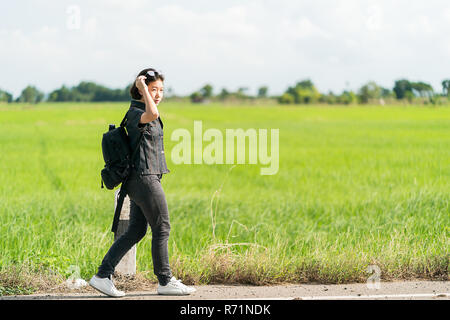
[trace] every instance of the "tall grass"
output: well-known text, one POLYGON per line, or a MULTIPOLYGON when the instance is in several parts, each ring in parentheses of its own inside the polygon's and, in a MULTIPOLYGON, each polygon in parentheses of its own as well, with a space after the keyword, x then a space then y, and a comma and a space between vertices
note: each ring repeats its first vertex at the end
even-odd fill
MULTIPOLYGON (((163 103, 159 108, 164 122, 165 146, 170 174, 163 176, 162 183, 168 201, 172 228, 169 243, 171 265, 175 275, 191 283, 250 283, 305 282, 340 283, 367 280, 367 265, 376 264, 382 269, 382 279, 447 279, 449 254, 450 146, 450 109, 446 107, 323 107, 186 105, 163 103), (203 130, 216 127, 224 133, 226 128, 280 129, 280 170, 273 176, 260 176, 260 165, 173 165, 169 153, 176 142, 169 139, 173 130, 183 127, 193 132, 193 120, 203 120, 203 130)), ((71 264, 79 266, 83 278, 88 279, 96 270, 113 239, 110 229, 114 209, 113 192, 100 188, 100 171, 102 167, 101 138, 109 123, 119 123, 129 105, 120 103, 76 104, 49 104, 36 105, 0 105, 0 238, 0 287, 7 288, 19 274, 20 266, 26 266, 27 274, 40 274, 46 270, 60 279, 68 276, 71 264)), ((151 231, 137 247, 137 270, 155 282, 151 257, 151 231)), ((40 288, 38 284, 26 287, 29 292, 40 288)))

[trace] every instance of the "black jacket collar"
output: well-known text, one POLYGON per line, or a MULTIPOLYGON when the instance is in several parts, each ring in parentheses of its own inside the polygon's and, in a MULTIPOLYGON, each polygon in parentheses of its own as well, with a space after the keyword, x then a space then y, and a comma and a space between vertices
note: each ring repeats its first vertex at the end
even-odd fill
POLYGON ((130 107, 135 107, 140 109, 145 110, 145 103, 138 100, 132 99, 131 100, 130 107))
MULTIPOLYGON (((145 103, 141 101, 133 99, 131 99, 130 107, 135 107, 145 111, 145 103)), ((158 119, 161 125, 161 128, 163 128, 163 123, 160 117, 160 116, 156 119, 158 119)))

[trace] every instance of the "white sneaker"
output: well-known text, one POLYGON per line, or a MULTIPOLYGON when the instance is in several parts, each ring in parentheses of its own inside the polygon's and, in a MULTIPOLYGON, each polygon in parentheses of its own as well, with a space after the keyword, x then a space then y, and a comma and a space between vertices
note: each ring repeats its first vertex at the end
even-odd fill
POLYGON ((112 280, 108 278, 100 278, 95 275, 94 275, 89 282, 90 285, 97 290, 102 293, 112 297, 121 297, 125 296, 125 292, 117 290, 112 280))
POLYGON ((192 287, 189 287, 185 285, 180 281, 182 280, 178 280, 174 277, 172 277, 167 285, 163 286, 159 285, 157 289, 157 293, 161 295, 188 295, 196 291, 196 289, 192 287))

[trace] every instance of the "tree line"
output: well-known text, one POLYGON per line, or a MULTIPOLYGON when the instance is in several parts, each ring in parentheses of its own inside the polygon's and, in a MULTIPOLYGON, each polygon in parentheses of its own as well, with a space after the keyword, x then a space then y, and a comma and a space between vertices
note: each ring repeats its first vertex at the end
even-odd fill
POLYGON ((80 102, 90 102, 113 101, 127 101, 131 98, 129 92, 131 85, 130 85, 123 89, 111 89, 93 82, 82 81, 76 86, 69 88, 64 85, 62 87, 51 92, 45 98, 45 94, 34 86, 27 86, 16 99, 9 93, 0 89, 0 101, 12 103, 13 102, 38 103, 43 101, 52 102, 65 102, 69 101, 80 102))
POLYGON ((430 84, 422 82, 413 82, 406 79, 396 80, 393 89, 381 87, 376 82, 371 81, 364 85, 357 91, 345 90, 339 94, 335 94, 332 92, 325 94, 319 92, 310 80, 299 81, 295 86, 290 87, 278 98, 278 102, 284 104, 306 104, 317 103, 340 104, 358 104, 395 102, 396 101, 407 101, 410 103, 416 102, 438 104, 446 100, 450 99, 450 80, 446 80, 442 81, 442 93, 436 92, 430 84))
MULTIPOLYGON (((258 87, 256 95, 248 94, 248 87, 240 87, 235 92, 222 88, 219 93, 215 94, 212 84, 206 84, 200 89, 187 96, 178 96, 173 94, 170 87, 165 94, 168 99, 175 98, 188 99, 194 103, 223 102, 235 101, 239 102, 260 99, 270 99, 282 104, 343 104, 392 103, 398 101, 438 104, 450 99, 450 79, 442 80, 442 92, 436 92, 430 84, 423 82, 414 82, 406 79, 396 80, 393 89, 383 87, 371 80, 356 91, 346 90, 338 94, 331 92, 321 93, 310 79, 298 81, 294 86, 289 86, 283 94, 269 96, 269 90, 267 86, 258 87)), ((27 86, 15 100, 12 94, 0 89, 0 102, 8 102, 37 103, 45 101, 50 102, 94 102, 117 101, 130 101, 130 96, 129 92, 131 84, 122 89, 112 89, 92 82, 82 81, 77 85, 69 88, 64 85, 46 95, 34 86, 27 86)))

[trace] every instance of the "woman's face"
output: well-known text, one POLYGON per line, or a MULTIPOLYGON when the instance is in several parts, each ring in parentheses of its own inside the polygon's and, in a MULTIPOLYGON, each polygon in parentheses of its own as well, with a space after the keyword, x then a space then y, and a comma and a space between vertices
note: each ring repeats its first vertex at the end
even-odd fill
POLYGON ((161 101, 163 97, 164 90, 164 86, 162 81, 160 80, 156 80, 151 82, 148 84, 148 89, 150 94, 156 105, 158 105, 161 101))

